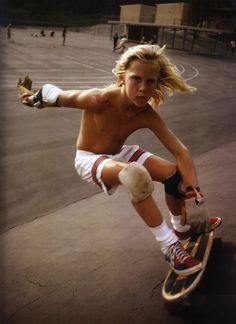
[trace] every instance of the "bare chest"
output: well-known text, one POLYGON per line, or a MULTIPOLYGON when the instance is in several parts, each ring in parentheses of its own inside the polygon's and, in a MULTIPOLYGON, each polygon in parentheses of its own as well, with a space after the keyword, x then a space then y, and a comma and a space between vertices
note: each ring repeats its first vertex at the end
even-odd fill
POLYGON ((94 117, 94 124, 97 131, 100 135, 104 134, 106 136, 110 138, 110 140, 121 140, 127 137, 131 134, 136 130, 142 127, 142 124, 140 120, 135 116, 122 116, 118 114, 105 114, 101 116, 98 116, 100 115, 94 117))

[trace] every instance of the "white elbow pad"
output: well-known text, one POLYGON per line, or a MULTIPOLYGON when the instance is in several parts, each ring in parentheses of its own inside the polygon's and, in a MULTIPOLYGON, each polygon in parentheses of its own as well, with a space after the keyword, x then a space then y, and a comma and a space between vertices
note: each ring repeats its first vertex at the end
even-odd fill
POLYGON ((153 192, 154 188, 153 182, 150 175, 144 166, 143 166, 136 162, 132 162, 122 169, 119 174, 119 179, 120 181, 128 191, 130 195, 132 203, 133 202, 138 202, 143 200, 149 196, 153 192))

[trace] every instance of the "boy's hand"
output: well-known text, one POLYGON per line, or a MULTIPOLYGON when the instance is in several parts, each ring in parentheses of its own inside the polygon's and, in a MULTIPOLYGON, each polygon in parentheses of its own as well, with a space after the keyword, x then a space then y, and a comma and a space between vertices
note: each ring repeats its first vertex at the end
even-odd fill
POLYGON ((21 103, 25 105, 31 106, 33 105, 29 104, 29 100, 28 102, 29 97, 30 97, 34 95, 35 91, 32 91, 32 81, 28 76, 24 76, 26 77, 22 80, 21 78, 18 79, 17 84, 17 88, 21 103))
POLYGON ((50 84, 46 84, 42 86, 42 88, 38 91, 32 91, 31 89, 32 85, 32 81, 27 75, 24 80, 20 79, 19 79, 17 84, 18 92, 20 96, 20 99, 22 103, 31 107, 35 107, 41 109, 41 108, 50 107, 54 107, 58 106, 57 102, 59 94, 63 91, 62 90, 55 86, 50 84))
POLYGON ((201 233, 208 232, 210 223, 209 220, 209 215, 206 206, 206 204, 201 193, 200 192, 199 188, 196 188, 188 187, 185 194, 186 198, 185 202, 185 206, 182 211, 182 215, 183 217, 182 221, 182 225, 188 224, 194 227, 198 233, 201 233))

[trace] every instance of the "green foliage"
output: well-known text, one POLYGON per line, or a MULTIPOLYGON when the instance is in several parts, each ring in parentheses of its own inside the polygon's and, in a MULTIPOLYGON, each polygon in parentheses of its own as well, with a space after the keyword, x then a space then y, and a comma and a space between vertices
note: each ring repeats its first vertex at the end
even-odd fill
POLYGON ((211 21, 214 17, 216 12, 216 9, 221 8, 232 8, 233 6, 233 1, 231 0, 190 0, 189 3, 191 4, 190 17, 191 25, 196 26, 202 27, 203 23, 207 23, 211 21))

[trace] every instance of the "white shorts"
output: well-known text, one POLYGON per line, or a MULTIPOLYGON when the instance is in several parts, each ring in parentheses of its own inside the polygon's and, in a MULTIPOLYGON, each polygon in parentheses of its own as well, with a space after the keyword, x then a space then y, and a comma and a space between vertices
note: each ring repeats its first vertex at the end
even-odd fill
POLYGON ((94 183, 101 187, 106 194, 111 195, 116 191, 117 187, 109 188, 104 184, 101 178, 102 171, 105 164, 111 160, 115 160, 127 162, 137 162, 143 165, 147 158, 148 158, 154 154, 145 151, 140 149, 138 145, 124 145, 118 153, 113 155, 107 154, 95 154, 91 152, 82 150, 77 150, 75 160, 75 167, 78 173, 82 179, 90 183, 94 183))

